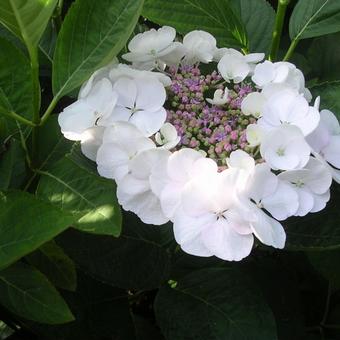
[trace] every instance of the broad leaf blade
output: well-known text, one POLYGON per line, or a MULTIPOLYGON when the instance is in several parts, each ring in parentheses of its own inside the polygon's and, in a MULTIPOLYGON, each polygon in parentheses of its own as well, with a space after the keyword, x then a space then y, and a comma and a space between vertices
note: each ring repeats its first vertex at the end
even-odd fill
POLYGON ((25 155, 20 142, 16 139, 12 139, 7 147, 9 148, 1 155, 0 162, 0 190, 6 190, 10 188, 16 188, 20 187, 25 179, 26 166, 25 155))
POLYGON ((286 244, 286 248, 293 250, 322 250, 340 248, 340 211, 338 207, 338 203, 340 198, 340 190, 336 185, 331 195, 331 201, 327 203, 327 206, 321 212, 310 214, 302 218, 289 218, 284 224, 286 228, 287 239, 286 244))
POLYGON ((34 196, 25 192, 13 191, 1 196, 0 209, 0 268, 4 268, 22 257, 38 248, 44 243, 50 240, 63 231, 74 222, 74 217, 56 208, 51 204, 38 199, 34 196))
POLYGON ((166 25, 173 26, 180 34, 185 34, 193 30, 204 30, 212 34, 217 40, 220 47, 241 47, 246 48, 248 45, 247 37, 245 29, 239 17, 233 11, 228 0, 213 0, 209 1, 203 0, 146 0, 143 10, 143 16, 156 23, 162 25, 166 25))
POLYGON ((105 282, 117 287, 129 289, 153 289, 159 287, 167 278, 169 274, 170 260, 170 254, 164 246, 173 236, 168 226, 155 226, 143 224, 138 218, 131 214, 123 214, 123 231, 119 238, 81 233, 72 229, 60 236, 57 241, 80 268, 92 276, 103 282, 105 282))
POLYGON ((134 336, 134 327, 130 312, 127 292, 123 290, 107 285, 90 277, 80 271, 77 272, 78 278, 78 286, 76 292, 63 292, 63 296, 69 305, 75 317, 75 321, 67 324, 55 326, 50 326, 30 323, 28 327, 32 329, 35 333, 41 335, 44 339, 57 340, 110 340, 137 340, 134 336))
POLYGON ((311 88, 312 94, 315 96, 320 96, 321 99, 320 104, 321 109, 327 109, 332 111, 338 118, 340 121, 340 80, 332 81, 323 83, 316 85, 311 88))
POLYGON ((74 225, 80 229, 88 232, 115 236, 119 236, 121 229, 121 219, 120 208, 115 197, 116 188, 113 181, 101 177, 79 166, 69 158, 65 157, 59 161, 48 171, 44 171, 37 190, 37 195, 49 201, 57 207, 74 215, 77 221, 74 225))
POLYGON ((270 47, 275 18, 275 11, 266 0, 232 0, 230 3, 234 11, 241 19, 245 27, 249 41, 249 52, 268 52, 270 47))
POLYGON ((52 115, 46 123, 39 129, 38 133, 39 155, 39 168, 42 170, 50 169, 53 165, 67 154, 71 150, 73 143, 65 138, 61 133, 57 115, 52 115))
POLYGON ((77 278, 75 266, 74 262, 64 253, 63 249, 58 246, 54 241, 50 241, 42 246, 37 250, 31 254, 26 257, 28 261, 48 277, 48 278, 55 286, 66 290, 75 291, 77 284, 77 278))
POLYGON ((58 36, 53 65, 53 91, 56 97, 60 97, 70 92, 81 85, 97 69, 110 61, 117 55, 124 45, 132 32, 138 20, 143 4, 143 0, 118 0, 114 1, 108 0, 77 0, 69 10, 65 19, 61 30, 58 36))
POLYGON ((243 273, 236 269, 228 268, 210 268, 195 271, 184 277, 171 287, 165 286, 160 289, 155 302, 156 319, 166 339, 171 340, 204 340, 208 339, 215 340, 225 339, 232 340, 251 340, 277 339, 275 322, 271 312, 258 290, 243 273))
POLYGON ((44 31, 56 5, 59 0, 1 0, 0 5, 0 22, 26 43, 28 49, 37 46, 40 39, 44 31))
POLYGON ((58 292, 46 278, 45 276, 35 269, 27 265, 18 262, 14 265, 4 270, 0 271, 0 303, 13 313, 30 320, 50 324, 58 324, 72 321, 74 318, 68 307, 58 292))
POLYGON ((300 0, 295 7, 290 19, 289 28, 290 37, 297 40, 315 37, 337 32, 340 31, 340 2, 335 0, 300 0))
POLYGON ((22 51, 21 51, 8 41, 0 37, 0 51, 1 49, 0 58, 0 111, 13 111, 29 119, 32 117, 33 105, 32 107, 33 86, 31 70, 29 61, 22 51))

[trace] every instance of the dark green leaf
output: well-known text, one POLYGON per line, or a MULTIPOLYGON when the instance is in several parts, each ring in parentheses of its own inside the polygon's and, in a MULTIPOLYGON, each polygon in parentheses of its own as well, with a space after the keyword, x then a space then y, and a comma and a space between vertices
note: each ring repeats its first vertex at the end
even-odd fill
POLYGON ((240 47, 247 48, 248 42, 245 28, 242 23, 239 17, 234 14, 228 0, 212 0, 208 1, 204 0, 146 0, 143 10, 143 16, 156 23, 162 25, 166 25, 173 26, 180 34, 185 34, 193 30, 204 30, 212 34, 217 40, 219 47, 240 47))
POLYGON ((23 150, 19 141, 12 139, 9 144, 7 151, 2 154, 0 160, 0 190, 6 190, 11 187, 12 188, 16 188, 20 186, 25 178, 26 167, 25 162, 25 154, 23 150))
POLYGON ((37 46, 40 39, 52 14, 58 0, 1 0, 0 7, 0 22, 21 39, 22 39, 30 50, 33 46, 37 46))
POLYGON ((39 47, 42 52, 51 63, 53 62, 53 54, 54 54, 57 37, 57 30, 54 21, 50 21, 49 24, 48 24, 39 44, 39 47))
POLYGON ((0 58, 0 110, 13 111, 29 119, 32 117, 32 100, 33 90, 31 69, 29 61, 23 53, 12 44, 4 39, 0 37, 0 51, 1 49, 0 58))
POLYGON ((225 339, 232 340, 253 339, 269 339, 273 340, 277 339, 275 322, 270 310, 254 285, 243 273, 236 269, 230 268, 209 268, 192 272, 180 280, 172 288, 168 285, 161 288, 156 298, 155 305, 156 318, 166 339, 171 340, 218 340, 225 339))
POLYGON ((92 235, 71 230, 61 236, 56 240, 64 249, 67 254, 86 272, 99 280, 121 288, 138 289, 151 289, 159 287, 167 278, 169 273, 170 255, 163 245, 168 242, 170 234, 169 229, 165 226, 160 226, 145 225, 134 216, 125 214, 123 220, 123 231, 119 238, 112 238, 112 237, 92 235))
POLYGON ((338 207, 338 203, 340 199, 340 191, 339 186, 336 186, 331 194, 331 200, 327 205, 325 209, 317 213, 309 214, 302 218, 291 218, 285 222, 287 238, 286 244, 286 248, 296 250, 323 250, 335 248, 340 248, 340 211, 338 207))
POLYGON ((269 3, 265 0, 232 0, 231 5, 235 12, 241 19, 245 27, 249 41, 249 48, 250 52, 268 52, 269 50, 272 38, 272 33, 274 28, 275 12, 269 3))
MULTIPOLYGON (((274 315, 277 327, 278 338, 283 340, 288 339, 296 340, 301 339, 306 339, 305 328, 305 322, 303 314, 303 305, 300 300, 301 300, 299 288, 300 282, 297 272, 297 265, 302 262, 299 256, 295 256, 294 252, 288 253, 293 258, 289 263, 286 255, 288 254, 281 251, 274 255, 276 256, 271 256, 267 253, 255 250, 252 255, 237 265, 246 273, 251 276, 254 282, 255 288, 259 290, 263 295, 274 315)), ((306 279, 308 275, 304 274, 306 279)))
POLYGON ((72 213, 77 219, 75 226, 82 230, 93 233, 119 236, 121 229, 121 217, 120 208, 115 197, 116 187, 113 181, 101 177, 77 165, 74 161, 67 157, 65 157, 59 161, 48 171, 44 171, 36 192, 38 196, 47 200, 62 210, 72 213))
POLYGON ((332 287, 335 288, 340 289, 340 273, 338 268, 340 257, 340 249, 336 249, 334 250, 318 252, 308 252, 307 254, 308 258, 315 269, 322 275, 330 282, 332 287))
POLYGON ((76 292, 63 292, 63 296, 69 305, 75 317, 75 321, 64 325, 52 326, 33 324, 28 325, 35 333, 44 335, 43 339, 64 340, 131 340, 135 340, 134 331, 134 327, 129 309, 127 295, 126 291, 106 285, 87 276, 78 271, 78 287, 76 292))
POLYGON ((143 0, 99 0, 95 1, 91 0, 77 0, 71 7, 68 12, 58 36, 53 65, 53 91, 56 97, 60 97, 76 88, 89 78, 94 71, 105 64, 109 63, 115 55, 117 55, 124 45, 132 32, 138 20, 143 4, 143 0))
POLYGON ((49 324, 56 324, 65 323, 73 320, 74 318, 67 305, 57 291, 46 278, 43 274, 29 266, 21 263, 16 264, 0 272, 0 303, 13 313, 18 315, 26 319, 49 324))
POLYGON ((15 261, 38 248, 44 243, 48 241, 67 228, 70 224, 74 222, 74 217, 56 208, 51 204, 38 199, 34 196, 25 192, 13 191, 1 196, 0 209, 0 267, 2 268, 9 265, 15 261))
POLYGON ((338 118, 340 121, 340 80, 336 81, 334 81, 322 83, 314 86, 311 89, 313 95, 316 96, 320 96, 321 100, 320 105, 321 109, 328 109, 332 111, 338 118))
POLYGON ((51 168, 55 163, 66 155, 71 149, 73 143, 65 138, 60 131, 60 127, 57 120, 58 116, 53 114, 49 119, 38 131, 38 137, 39 159, 39 169, 44 170, 51 168))
POLYGON ((340 2, 336 0, 300 0, 295 7, 290 19, 289 28, 290 37, 297 40, 320 36, 340 31, 340 2))
POLYGON ((307 55, 310 66, 311 64, 313 75, 316 77, 322 82, 327 81, 340 80, 340 43, 339 45, 340 37, 340 33, 336 33, 330 35, 314 39, 308 51, 307 55))
POLYGON ((27 256, 28 261, 48 277, 49 280, 57 287, 68 290, 72 291, 76 290, 77 283, 77 279, 75 267, 74 263, 54 241, 50 241, 42 246, 37 250, 31 254, 27 256))

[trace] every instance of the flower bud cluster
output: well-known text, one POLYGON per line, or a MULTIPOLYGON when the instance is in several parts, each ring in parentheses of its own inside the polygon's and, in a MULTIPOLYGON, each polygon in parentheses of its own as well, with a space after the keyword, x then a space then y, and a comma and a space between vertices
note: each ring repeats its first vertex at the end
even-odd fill
POLYGON ((190 65, 186 65, 178 68, 170 68, 170 75, 172 83, 168 91, 168 102, 170 107, 167 111, 167 121, 175 127, 180 139, 177 148, 188 147, 200 151, 205 151, 210 159, 214 159, 220 166, 224 165, 231 152, 239 149, 244 150, 251 151, 248 145, 246 137, 246 129, 248 125, 256 122, 255 118, 243 115, 241 111, 241 103, 243 98, 254 90, 250 85, 240 84, 234 85, 232 90, 228 91, 228 101, 222 106, 210 104, 206 101, 206 93, 213 92, 218 89, 225 91, 225 87, 222 81, 223 79, 215 70, 211 74, 203 75, 198 67, 190 65))

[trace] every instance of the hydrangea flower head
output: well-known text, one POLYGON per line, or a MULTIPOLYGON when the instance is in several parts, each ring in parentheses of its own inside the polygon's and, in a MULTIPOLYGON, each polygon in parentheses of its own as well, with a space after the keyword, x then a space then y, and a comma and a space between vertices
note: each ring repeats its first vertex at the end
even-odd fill
POLYGON ((116 181, 118 199, 123 208, 137 214, 144 223, 160 225, 169 221, 173 223, 175 239, 185 252, 199 256, 216 256, 225 260, 238 261, 249 255, 256 239, 266 245, 280 248, 284 247, 286 238, 283 221, 292 216, 301 216, 322 210, 330 198, 330 186, 333 178, 340 183, 340 126, 334 114, 327 110, 319 111, 319 98, 311 105, 311 93, 306 89, 303 73, 291 63, 263 61, 264 53, 244 54, 236 50, 216 45, 216 40, 210 33, 198 30, 190 32, 179 42, 173 28, 166 26, 136 35, 128 44, 129 52, 122 56, 133 65, 113 63, 99 70, 83 85, 77 101, 65 109, 59 116, 59 123, 66 138, 80 141, 83 153, 89 158, 96 161, 99 175, 116 181))

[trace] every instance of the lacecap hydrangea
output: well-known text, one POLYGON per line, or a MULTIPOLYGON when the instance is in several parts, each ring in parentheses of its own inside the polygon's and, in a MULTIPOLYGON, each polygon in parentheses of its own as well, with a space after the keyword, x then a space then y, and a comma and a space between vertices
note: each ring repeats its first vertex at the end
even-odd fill
POLYGON ((185 252, 199 256, 216 256, 225 260, 240 260, 251 253, 255 238, 266 245, 281 248, 285 247, 286 235, 281 222, 292 216, 303 216, 323 210, 329 200, 332 178, 340 184, 340 125, 335 115, 329 110, 319 111, 320 97, 314 99, 306 87, 303 73, 291 63, 266 61, 263 53, 244 54, 231 48, 218 48, 214 36, 198 29, 185 35, 182 42, 175 41, 176 29, 166 26, 135 35, 128 45, 129 52, 121 56, 129 65, 116 61, 96 71, 80 89, 78 100, 60 113, 59 122, 62 132, 67 139, 80 141, 83 154, 97 163, 99 175, 116 181, 118 199, 124 210, 135 212, 144 223, 156 225, 172 222, 176 241, 185 252))

